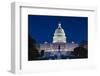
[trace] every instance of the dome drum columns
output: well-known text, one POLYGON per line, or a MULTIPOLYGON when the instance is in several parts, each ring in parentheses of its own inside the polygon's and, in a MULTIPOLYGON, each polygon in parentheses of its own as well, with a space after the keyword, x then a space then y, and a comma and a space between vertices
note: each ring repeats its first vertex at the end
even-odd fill
POLYGON ((65 33, 62 27, 61 26, 61 22, 60 24, 59 22, 58 27, 55 31, 53 38, 53 43, 61 43, 59 42, 63 43, 66 43, 66 38, 65 33))

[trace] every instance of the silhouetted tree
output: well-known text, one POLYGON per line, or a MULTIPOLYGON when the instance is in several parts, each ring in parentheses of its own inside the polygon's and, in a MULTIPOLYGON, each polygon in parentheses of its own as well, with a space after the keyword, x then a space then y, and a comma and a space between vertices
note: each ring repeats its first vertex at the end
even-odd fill
POLYGON ((42 57, 44 55, 44 51, 46 50, 40 50, 42 51, 40 52, 42 57))
POLYGON ((76 58, 87 58, 88 56, 88 48, 86 47, 87 45, 87 41, 81 41, 80 45, 78 46, 80 47, 76 47, 73 52, 73 54, 75 57, 76 58))
POLYGON ((75 55, 75 58, 87 58, 88 57, 88 53, 86 48, 80 47, 76 47, 74 50, 73 54, 75 55))
POLYGON ((35 39, 31 39, 33 38, 29 35, 28 38, 28 60, 38 60, 39 54, 36 44, 36 40, 35 39))

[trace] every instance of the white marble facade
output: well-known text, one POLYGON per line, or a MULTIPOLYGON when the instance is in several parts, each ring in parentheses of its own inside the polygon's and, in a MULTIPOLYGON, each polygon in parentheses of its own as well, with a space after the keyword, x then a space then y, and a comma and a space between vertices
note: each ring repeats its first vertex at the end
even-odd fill
POLYGON ((79 45, 73 42, 69 43, 67 42, 67 38, 63 28, 61 27, 61 23, 59 23, 58 26, 59 27, 55 30, 52 43, 45 42, 42 44, 40 44, 40 51, 43 50, 46 52, 50 52, 59 51, 73 51, 75 47, 79 47, 77 46, 79 45))

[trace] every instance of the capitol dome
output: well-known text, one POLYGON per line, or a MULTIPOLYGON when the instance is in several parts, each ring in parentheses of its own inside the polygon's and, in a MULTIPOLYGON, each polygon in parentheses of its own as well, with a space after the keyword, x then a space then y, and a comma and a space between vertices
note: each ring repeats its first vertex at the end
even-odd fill
POLYGON ((55 31, 53 38, 53 43, 66 43, 66 38, 65 33, 62 27, 61 26, 61 22, 60 24, 59 22, 58 27, 55 31))

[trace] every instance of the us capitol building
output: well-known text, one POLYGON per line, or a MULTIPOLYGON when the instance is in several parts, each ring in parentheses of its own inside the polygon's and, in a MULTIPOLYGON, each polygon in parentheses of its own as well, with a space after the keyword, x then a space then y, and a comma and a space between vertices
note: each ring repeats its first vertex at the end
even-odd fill
POLYGON ((68 51, 73 51, 74 49, 74 48, 78 47, 78 44, 74 43, 73 41, 70 43, 67 42, 67 37, 65 33, 63 28, 61 27, 61 23, 58 23, 58 26, 54 33, 53 39, 52 43, 45 42, 42 44, 40 44, 40 50, 44 50, 46 52, 50 52, 61 51, 59 52, 63 51, 70 52, 68 51))

